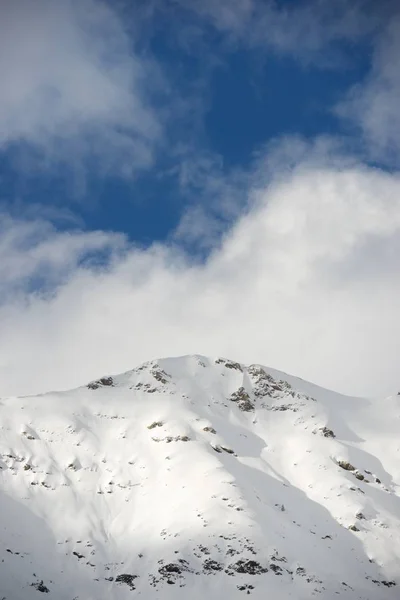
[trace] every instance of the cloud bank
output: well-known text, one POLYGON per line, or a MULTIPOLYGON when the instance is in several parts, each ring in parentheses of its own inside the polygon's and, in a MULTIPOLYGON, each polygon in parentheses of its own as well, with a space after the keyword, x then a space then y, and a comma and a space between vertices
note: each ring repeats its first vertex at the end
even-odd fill
POLYGON ((249 189, 253 209, 239 220, 221 245, 204 264, 194 264, 178 249, 160 244, 144 251, 130 247, 121 237, 102 233, 59 234, 36 223, 24 229, 20 223, 8 224, 8 236, 2 250, 13 270, 14 292, 5 297, 0 312, 0 378, 2 394, 22 394, 78 385, 104 373, 123 371, 153 356, 198 353, 227 356, 243 361, 264 363, 346 392, 370 395, 396 391, 399 384, 397 363, 400 343, 398 308, 400 297, 400 229, 400 177, 358 165, 340 170, 299 165, 287 178, 267 187, 249 189), (39 272, 50 285, 42 294, 29 290, 30 277, 39 272), (93 260, 93 251, 100 252, 102 260, 93 260), (54 266, 58 277, 54 283, 54 266))

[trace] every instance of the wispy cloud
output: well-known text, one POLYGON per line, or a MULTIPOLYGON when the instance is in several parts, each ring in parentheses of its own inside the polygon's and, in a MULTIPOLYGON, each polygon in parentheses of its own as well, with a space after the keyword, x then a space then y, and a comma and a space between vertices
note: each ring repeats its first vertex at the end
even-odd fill
POLYGON ((341 64, 341 55, 336 43, 346 41, 353 42, 376 30, 391 8, 384 5, 393 4, 391 0, 384 2, 377 8, 373 0, 338 0, 334 3, 327 0, 319 0, 315 2, 279 3, 273 0, 223 0, 216 2, 209 0, 177 0, 177 4, 201 17, 218 30, 226 35, 230 42, 249 48, 265 48, 284 55, 290 55, 302 62, 310 62, 324 66, 341 64))
POLYGON ((195 151, 191 148, 185 148, 182 154, 177 172, 181 195, 188 200, 177 228, 173 233, 172 238, 182 244, 187 245, 193 250, 208 251, 219 244, 222 235, 231 227, 238 217, 245 213, 249 204, 248 191, 249 183, 253 176, 252 172, 237 168, 225 169, 221 156, 208 152, 195 151))
POLYGON ((398 66, 400 53, 400 10, 398 16, 387 25, 377 41, 373 56, 372 69, 366 80, 354 86, 350 91, 347 97, 338 107, 338 114, 347 119, 362 131, 369 156, 376 160, 380 160, 392 166, 399 165, 400 157, 400 112, 398 108, 400 93, 400 71, 398 66))
POLYGON ((154 143, 160 133, 160 124, 146 101, 146 93, 155 71, 134 53, 133 42, 125 30, 123 23, 110 4, 97 0, 40 0, 33 2, 26 0, 3 0, 0 9, 0 148, 5 150, 22 143, 34 149, 42 161, 65 161, 79 165, 90 159, 92 165, 100 161, 101 168, 127 175, 152 163, 154 143))

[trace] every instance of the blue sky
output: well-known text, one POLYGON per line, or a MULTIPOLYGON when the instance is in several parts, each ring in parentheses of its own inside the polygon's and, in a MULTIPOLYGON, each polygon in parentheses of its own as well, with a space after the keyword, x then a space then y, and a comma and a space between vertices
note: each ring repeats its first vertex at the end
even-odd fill
MULTIPOLYGON (((164 240, 171 236, 188 204, 196 201, 197 190, 182 190, 179 180, 180 167, 187 154, 211 157, 220 166, 221 176, 226 176, 234 169, 250 169, 256 153, 272 140, 284 135, 299 135, 309 139, 321 134, 340 135, 348 133, 346 126, 334 112, 335 106, 351 87, 365 77, 370 67, 370 47, 368 36, 351 45, 346 41, 326 49, 327 65, 318 56, 305 60, 294 51, 287 55, 267 47, 250 47, 235 41, 227 43, 226 32, 215 29, 195 12, 186 11, 165 1, 147 25, 146 34, 140 41, 141 51, 152 64, 149 69, 158 67, 162 79, 151 91, 154 113, 168 113, 163 124, 165 139, 155 151, 152 164, 128 177, 103 170, 96 157, 86 154, 82 168, 46 157, 44 166, 28 155, 35 153, 34 145, 20 140, 3 148, 0 176, 2 181, 2 200, 9 204, 18 203, 18 212, 36 202, 53 207, 66 207, 84 228, 124 231, 134 243, 149 245, 155 240, 164 240), (179 40, 180 28, 197 30, 193 40, 179 40), (182 111, 172 109, 176 101, 184 106, 182 111)), ((289 10, 305 3, 282 2, 279 10, 289 10)), ((143 17, 134 10, 126 13, 125 18, 135 20, 143 17)), ((134 47, 135 39, 130 33, 129 43, 134 47)), ((67 219, 63 226, 71 226, 67 219)))
POLYGON ((104 370, 124 370, 134 361, 187 352, 224 353, 238 359, 264 362, 342 390, 359 393, 385 391, 397 381, 392 355, 397 347, 397 313, 387 312, 388 324, 381 325, 382 316, 397 296, 397 182, 400 154, 400 120, 397 102, 400 85, 397 64, 400 15, 395 2, 304 0, 220 0, 155 0, 129 3, 100 0, 39 0, 34 9, 27 0, 7 0, 1 5, 0 46, 0 183, 1 239, 0 333, 7 342, 0 356, 0 372, 11 380, 5 392, 38 390, 37 375, 51 361, 54 375, 43 386, 66 386, 66 371, 76 371, 75 384, 104 370), (28 359, 21 346, 42 356, 19 389, 18 365, 28 359), (87 298, 99 323, 107 315, 108 336, 96 338, 83 298, 87 298), (75 329, 83 331, 85 353, 93 351, 85 367, 72 349, 80 340, 70 337, 75 329), (379 356, 381 371, 366 385, 359 383, 361 376, 379 356), (340 349, 346 344, 352 357, 370 345, 356 369, 340 349), (92 293, 100 285, 106 306, 98 307, 92 293), (19 332, 9 325, 11 317, 28 323, 19 332), (129 339, 149 339, 140 352, 136 343, 123 339, 125 329, 129 339), (119 303, 129 302, 136 317, 127 316, 119 303), (317 236, 327 227, 324 243, 333 235, 329 249, 317 236), (275 337, 282 329, 291 349, 275 337), (108 355, 110 343, 120 347, 113 358, 108 355), (318 312, 307 306, 318 297, 318 312), (375 348, 388 346, 384 358, 375 348), (237 308, 231 297, 243 297, 237 308), (188 314, 181 319, 182 301, 188 314), (266 252, 272 263, 264 264, 266 252))

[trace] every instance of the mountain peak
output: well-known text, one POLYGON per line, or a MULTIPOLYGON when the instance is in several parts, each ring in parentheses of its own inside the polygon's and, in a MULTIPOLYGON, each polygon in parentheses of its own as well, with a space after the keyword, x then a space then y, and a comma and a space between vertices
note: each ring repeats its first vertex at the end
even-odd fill
POLYGON ((0 545, 2 595, 8 600, 36 599, 41 592, 59 600, 145 597, 158 598, 239 598, 243 596, 308 599, 312 596, 385 599, 398 597, 400 548, 399 535, 400 515, 398 449, 398 399, 394 397, 378 402, 343 396, 258 364, 247 366, 232 360, 195 355, 151 361, 120 375, 102 377, 70 392, 56 392, 34 397, 3 399, 0 405, 0 500, 2 537, 0 545))

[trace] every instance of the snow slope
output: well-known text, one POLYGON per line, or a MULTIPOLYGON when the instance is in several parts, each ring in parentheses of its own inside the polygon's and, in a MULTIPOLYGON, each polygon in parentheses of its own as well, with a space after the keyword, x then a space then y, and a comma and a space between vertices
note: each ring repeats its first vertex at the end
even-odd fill
POLYGON ((375 401, 342 396, 257 364, 247 367, 228 360, 191 356, 150 362, 119 376, 103 379, 72 391, 29 397, 0 399, 0 600, 26 600, 45 597, 61 600, 120 600, 140 596, 146 599, 238 599, 250 593, 253 599, 307 600, 312 597, 375 600, 400 598, 400 396, 375 401))

